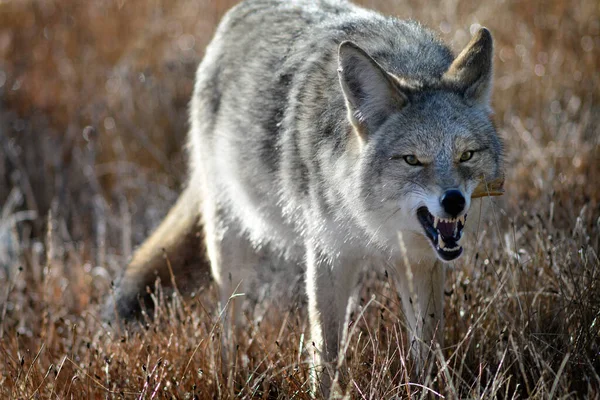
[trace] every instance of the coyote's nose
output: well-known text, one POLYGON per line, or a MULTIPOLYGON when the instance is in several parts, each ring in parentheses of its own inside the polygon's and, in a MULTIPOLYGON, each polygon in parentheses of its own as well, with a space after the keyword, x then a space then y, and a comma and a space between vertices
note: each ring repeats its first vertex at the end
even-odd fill
POLYGON ((453 190, 448 190, 442 195, 441 200, 441 204, 443 208, 447 213, 453 217, 457 217, 464 209, 466 202, 465 198, 459 190, 451 189, 453 190))

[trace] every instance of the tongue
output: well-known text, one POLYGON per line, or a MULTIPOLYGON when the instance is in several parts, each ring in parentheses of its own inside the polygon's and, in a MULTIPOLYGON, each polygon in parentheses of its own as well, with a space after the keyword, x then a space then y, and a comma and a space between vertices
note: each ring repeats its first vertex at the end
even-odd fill
POLYGON ((454 235, 456 227, 457 222, 441 222, 441 220, 438 224, 437 228, 441 235, 445 238, 450 238, 454 237, 454 235))

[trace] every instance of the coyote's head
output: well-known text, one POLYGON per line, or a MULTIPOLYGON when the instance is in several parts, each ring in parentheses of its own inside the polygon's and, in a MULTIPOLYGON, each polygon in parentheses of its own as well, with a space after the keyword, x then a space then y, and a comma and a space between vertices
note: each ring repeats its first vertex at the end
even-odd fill
POLYGON ((491 120, 490 98, 492 75, 492 38, 488 30, 483 27, 443 74, 425 82, 409 77, 396 76, 386 70, 363 50, 352 42, 343 42, 339 48, 339 77, 348 110, 348 117, 357 136, 360 150, 359 161, 356 166, 357 194, 354 204, 359 219, 375 240, 389 243, 397 238, 398 232, 415 237, 426 237, 438 258, 448 262, 460 256, 463 249, 459 243, 467 218, 474 190, 483 182, 497 179, 502 173, 502 145, 491 120))

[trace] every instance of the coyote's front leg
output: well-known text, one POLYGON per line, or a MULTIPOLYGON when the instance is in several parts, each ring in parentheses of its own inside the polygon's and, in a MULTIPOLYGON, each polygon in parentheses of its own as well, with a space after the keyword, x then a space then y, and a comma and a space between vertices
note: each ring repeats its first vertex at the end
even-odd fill
POLYGON ((415 357, 417 373, 421 373, 436 342, 443 347, 443 326, 444 322, 443 315, 445 274, 445 266, 441 261, 436 261, 432 264, 424 263, 400 267, 400 278, 397 284, 406 318, 410 331, 409 335, 412 355, 415 357))
POLYGON ((311 330, 311 339, 317 349, 311 354, 314 361, 313 388, 320 390, 324 398, 328 397, 335 370, 333 363, 337 358, 339 352, 343 345, 342 341, 345 336, 347 309, 352 290, 355 283, 359 265, 359 261, 340 257, 333 259, 322 256, 315 248, 307 247, 307 264, 306 281, 309 306, 309 315, 311 330), (316 383, 320 380, 320 384, 316 383))

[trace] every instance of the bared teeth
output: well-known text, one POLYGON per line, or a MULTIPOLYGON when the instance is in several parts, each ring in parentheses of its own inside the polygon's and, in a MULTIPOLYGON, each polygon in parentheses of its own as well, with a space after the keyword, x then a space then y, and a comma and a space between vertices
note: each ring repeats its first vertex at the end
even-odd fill
POLYGON ((447 223, 454 223, 458 221, 459 221, 459 219, 443 218, 433 217, 435 218, 436 226, 438 221, 440 222, 447 223))
POLYGON ((446 244, 445 243, 441 235, 438 230, 438 244, 439 248, 444 249, 446 244))
POLYGON ((447 218, 435 217, 434 215, 434 225, 433 223, 434 228, 438 228, 437 227, 440 222, 450 224, 460 222, 464 225, 466 219, 466 215, 462 215, 462 216, 455 218, 447 218))

